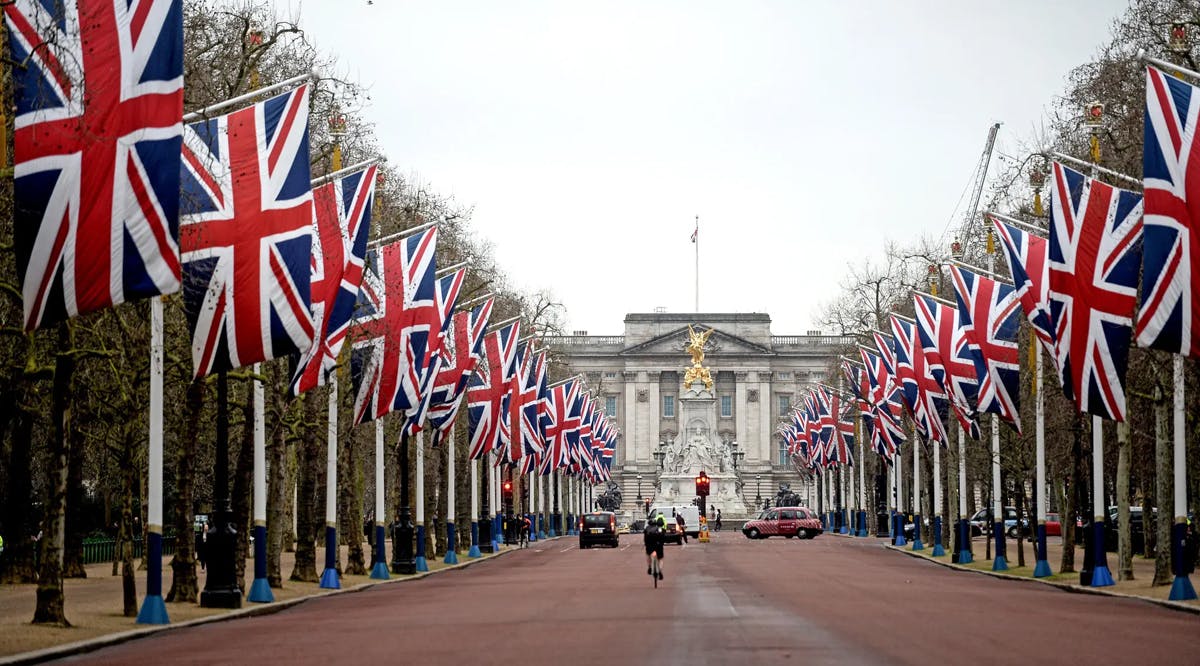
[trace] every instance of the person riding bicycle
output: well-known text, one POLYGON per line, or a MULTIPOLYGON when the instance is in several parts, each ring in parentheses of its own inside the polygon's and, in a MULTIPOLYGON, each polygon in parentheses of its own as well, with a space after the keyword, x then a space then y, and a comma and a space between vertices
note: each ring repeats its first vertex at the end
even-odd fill
POLYGON ((520 524, 520 541, 523 547, 527 547, 530 538, 532 522, 528 515, 523 515, 520 524))
POLYGON ((651 556, 656 553, 659 565, 657 578, 663 580, 662 565, 666 528, 666 521, 664 515, 660 514, 655 519, 648 522, 643 533, 648 568, 647 573, 652 575, 653 571, 651 564, 651 556))

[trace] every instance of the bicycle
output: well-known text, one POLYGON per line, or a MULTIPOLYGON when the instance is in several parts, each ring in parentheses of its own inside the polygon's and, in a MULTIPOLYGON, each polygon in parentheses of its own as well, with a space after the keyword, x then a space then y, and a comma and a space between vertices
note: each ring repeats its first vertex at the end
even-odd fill
POLYGON ((652 555, 650 559, 651 561, 651 572, 650 574, 652 578, 654 588, 657 588, 660 577, 660 569, 661 565, 660 560, 657 556, 652 555))
POLYGON ((519 533, 519 544, 518 544, 520 548, 528 548, 529 542, 529 534, 530 530, 526 527, 522 526, 519 533))

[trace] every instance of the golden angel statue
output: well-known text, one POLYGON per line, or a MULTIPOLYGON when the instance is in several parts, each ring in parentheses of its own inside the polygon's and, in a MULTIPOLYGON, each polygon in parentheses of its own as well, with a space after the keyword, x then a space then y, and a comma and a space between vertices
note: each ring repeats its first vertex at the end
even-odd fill
POLYGON ((698 380, 702 381, 709 392, 713 390, 713 382, 708 368, 702 365, 704 358, 704 345, 715 330, 711 328, 707 331, 698 334, 689 323, 689 341, 685 349, 692 355, 692 366, 686 371, 683 383, 684 390, 688 388, 692 382, 698 380))

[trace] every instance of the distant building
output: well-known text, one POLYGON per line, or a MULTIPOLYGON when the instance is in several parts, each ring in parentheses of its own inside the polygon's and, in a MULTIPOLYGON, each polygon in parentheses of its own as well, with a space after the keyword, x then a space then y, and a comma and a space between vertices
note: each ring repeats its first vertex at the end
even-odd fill
MULTIPOLYGON (((677 418, 682 379, 691 359, 685 351, 688 325, 715 330, 706 347, 705 365, 712 371, 718 416, 718 435, 722 443, 745 453, 738 467, 744 504, 753 506, 757 497, 774 497, 780 482, 788 482, 803 498, 806 494, 801 478, 788 459, 784 442, 775 430, 790 413, 792 403, 817 382, 824 382, 831 358, 854 340, 841 336, 825 336, 814 330, 805 335, 772 335, 770 315, 762 313, 676 313, 657 312, 627 314, 624 335, 596 336, 578 330, 575 335, 550 337, 545 341, 569 363, 573 372, 582 373, 604 409, 622 431, 613 466, 613 478, 621 487, 626 511, 634 508, 639 490, 637 477, 640 473, 642 499, 654 498, 659 466, 653 453, 677 437, 680 427, 677 418)), ((836 385, 836 376, 827 381, 836 385)))

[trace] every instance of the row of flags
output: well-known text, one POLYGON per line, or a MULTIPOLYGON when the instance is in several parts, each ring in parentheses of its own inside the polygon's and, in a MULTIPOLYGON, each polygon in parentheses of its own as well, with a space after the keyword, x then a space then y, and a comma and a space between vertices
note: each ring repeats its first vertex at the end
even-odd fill
MULTIPOLYGON (((1200 88, 1151 66, 1147 68, 1143 194, 1116 187, 1054 161, 1049 227, 1044 237, 1033 227, 995 215, 988 216, 1009 264, 1012 285, 956 264, 949 267, 955 298, 953 305, 926 293, 913 293, 914 319, 890 315, 890 332, 874 332, 875 350, 860 348, 861 364, 843 358, 842 369, 860 405, 864 429, 874 449, 887 459, 904 436, 895 397, 898 391, 916 433, 926 441, 948 443, 945 422, 951 412, 969 436, 979 438, 978 415, 992 412, 1020 432, 1018 330, 1021 313, 1029 321, 1034 338, 1052 358, 1065 396, 1083 413, 1120 421, 1126 419, 1125 379, 1130 343, 1187 356, 1200 352, 1200 291, 1194 271, 1199 259, 1200 169, 1190 168, 1200 114, 1200 88)), ((802 406, 793 420, 792 432, 809 417, 802 406)))
POLYGON ((837 467, 839 465, 852 466, 855 435, 851 406, 846 403, 842 395, 819 385, 804 396, 794 410, 790 421, 781 427, 780 433, 785 442, 787 452, 800 466, 816 472, 837 467))
POLYGON ((546 351, 520 340, 516 321, 488 333, 493 300, 458 309, 467 269, 454 267, 439 276, 436 265, 437 227, 421 228, 380 247, 367 250, 378 170, 369 162, 315 180, 311 177, 309 135, 310 86, 305 83, 222 115, 183 122, 183 0, 146 0, 136 3, 84 0, 59 4, 20 0, 4 5, 12 59, 29 65, 15 70, 14 227, 26 329, 31 330, 130 301, 180 292, 191 333, 195 377, 279 358, 295 360, 289 390, 296 395, 325 383, 349 340, 355 424, 398 412, 409 435, 431 425, 435 443, 451 429, 465 397, 468 406, 472 458, 488 455, 528 473, 560 470, 598 482, 608 479, 619 431, 576 379, 548 387, 546 351))

